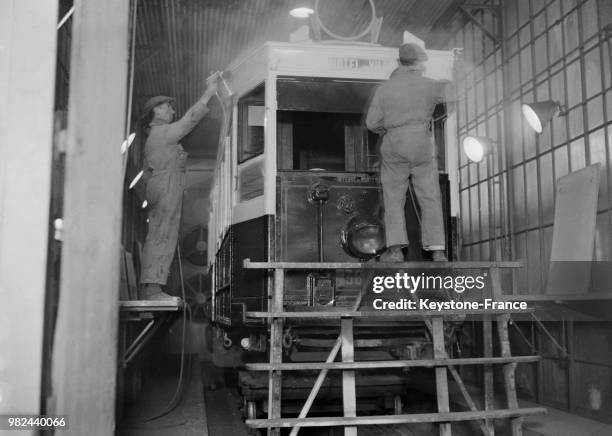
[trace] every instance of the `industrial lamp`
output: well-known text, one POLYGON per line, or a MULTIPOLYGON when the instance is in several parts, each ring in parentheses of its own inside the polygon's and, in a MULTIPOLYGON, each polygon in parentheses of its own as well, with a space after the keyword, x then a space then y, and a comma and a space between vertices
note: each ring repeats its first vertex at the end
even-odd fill
POLYGON ((490 138, 482 136, 466 136, 463 140, 463 148, 464 152, 470 161, 477 163, 482 161, 485 156, 492 154, 494 147, 494 141, 490 138))
POLYGON ((538 133, 542 133, 544 127, 556 114, 561 115, 566 115, 560 102, 549 100, 547 101, 530 103, 530 104, 522 104, 522 112, 529 125, 538 133))
POLYGON ((314 9, 311 1, 301 0, 302 1, 297 1, 293 3, 289 12, 290 15, 297 18, 307 18, 314 13, 314 9))

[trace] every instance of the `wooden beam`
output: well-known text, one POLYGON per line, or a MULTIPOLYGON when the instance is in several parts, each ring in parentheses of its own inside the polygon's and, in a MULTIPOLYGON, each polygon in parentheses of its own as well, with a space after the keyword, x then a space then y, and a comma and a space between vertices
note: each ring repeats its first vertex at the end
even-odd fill
POLYGON ((570 319, 566 321, 567 327, 565 340, 567 353, 566 354, 567 364, 566 368, 567 378, 567 388, 568 408, 570 413, 574 413, 576 409, 575 399, 577 390, 576 387, 576 365, 574 353, 574 341, 575 337, 574 328, 574 321, 570 319))
POLYGON ((493 267, 500 268, 521 268, 524 262, 518 261, 497 261, 493 262, 483 261, 455 262, 415 262, 391 263, 379 262, 375 263, 341 262, 254 262, 247 258, 243 260, 243 267, 246 269, 273 269, 282 268, 288 270, 295 269, 300 270, 315 269, 319 270, 328 269, 346 269, 369 270, 391 270, 395 271, 404 270, 411 270, 431 269, 435 270, 480 269, 488 269, 493 267))
MULTIPOLYGON (((516 367, 516 363, 508 363, 503 366, 503 372, 507 403, 508 409, 518 408, 518 400, 516 390, 515 371, 516 367)), ((497 317, 497 325, 500 344, 500 349, 502 357, 507 357, 511 355, 511 350, 508 329, 509 315, 501 315, 497 317)), ((511 432, 512 436, 522 436, 522 425, 523 421, 521 417, 516 417, 511 419, 511 432)))
MULTIPOLYGON (((484 402, 485 410, 494 410, 494 375, 493 366, 489 364, 485 364, 483 367, 484 402)), ((490 318, 488 318, 483 321, 483 355, 488 358, 493 356, 493 347, 492 322, 490 318)), ((490 435, 494 436, 494 426, 492 421, 487 420, 486 424, 490 435)))
MULTIPOLYGON (((269 420, 281 418, 282 382, 282 373, 278 370, 271 369, 269 373, 268 402, 268 416, 269 420)), ((283 319, 274 319, 271 324, 270 331, 270 364, 277 365, 282 363, 282 351, 283 319)), ((274 271, 274 293, 270 302, 272 310, 282 310, 283 306, 284 278, 284 270, 278 269, 274 271)), ((268 427, 268 436, 276 436, 280 435, 280 429, 276 428, 268 427)))
POLYGON ((4 17, 0 26, 0 148, 0 383, 0 413, 17 413, 40 414, 43 337, 43 328, 51 182, 54 90, 55 80, 58 0, 2 0, 0 4, 0 16, 4 17))
POLYGON ((483 33, 494 41, 496 45, 500 45, 500 40, 498 36, 494 34, 488 29, 472 14, 471 10, 463 6, 460 9, 472 23, 480 29, 483 33))
POLYGON ((419 319, 425 317, 437 316, 450 317, 460 317, 475 316, 484 316, 514 313, 523 313, 528 314, 534 311, 532 309, 516 310, 486 310, 482 309, 464 310, 443 310, 439 311, 431 310, 412 310, 408 311, 398 310, 375 310, 351 312, 346 310, 341 309, 339 310, 315 311, 283 312, 265 312, 249 311, 244 313, 247 318, 284 318, 289 319, 293 318, 298 319, 339 319, 345 317, 360 318, 404 320, 419 319))
MULTIPOLYGON (((344 413, 344 417, 355 417, 357 411, 356 400, 355 377, 354 371, 349 371, 342 372, 343 409, 344 413)), ((353 320, 350 318, 345 318, 341 320, 341 341, 342 345, 341 352, 342 361, 346 363, 354 362, 353 329, 353 320)), ((353 426, 348 426, 344 428, 344 436, 357 436, 357 427, 353 426)))
POLYGON ((120 146, 124 139, 127 78, 129 0, 111 0, 101 2, 76 0, 72 23, 71 74, 67 144, 64 214, 64 232, 59 303, 53 360, 53 385, 56 402, 54 413, 69 415, 70 429, 56 434, 109 435, 115 431, 115 397, 119 304, 119 266, 123 181, 120 146))
POLYGON ((546 413, 546 408, 540 407, 533 408, 524 408, 511 410, 505 409, 482 411, 452 412, 440 413, 409 414, 399 415, 365 416, 350 418, 343 417, 297 418, 285 418, 270 421, 266 419, 247 419, 246 424, 251 427, 256 428, 265 428, 271 425, 277 427, 318 427, 341 426, 372 425, 386 425, 410 423, 424 423, 470 421, 484 419, 500 419, 520 416, 542 414, 546 413))
MULTIPOLYGON (((477 407, 465 385, 459 373, 455 367, 451 365, 448 369, 458 386, 471 411, 476 411, 477 407)), ((492 436, 489 431, 485 420, 479 420, 478 424, 482 431, 485 436, 492 436)), ((433 338, 433 328, 432 323, 429 318, 424 318, 424 322, 427 328, 432 336, 433 338)), ((414 294, 410 294, 413 301, 417 301, 417 297, 414 294)), ((442 357, 449 357, 446 355, 442 357)))
POLYGON ((509 356, 507 357, 492 357, 486 358, 482 357, 466 358, 445 358, 410 360, 361 361, 353 362, 308 362, 286 363, 278 365, 272 365, 264 363, 256 363, 246 364, 247 370, 254 371, 267 371, 271 369, 276 369, 286 371, 295 371, 325 369, 332 370, 347 370, 370 369, 423 367, 430 368, 447 366, 476 365, 484 364, 529 363, 540 361, 541 356, 509 356))
MULTIPOLYGON (((447 370, 445 367, 435 367, 437 405, 439 413, 446 413, 450 412, 449 396, 447 370)), ((433 339, 433 348, 434 358, 441 359, 447 356, 445 348, 443 322, 443 318, 439 317, 434 317, 431 322, 431 328, 433 339)), ((441 422, 439 426, 439 436, 451 436, 451 424, 447 423, 441 422)))
POLYGON ((600 300, 604 301, 608 300, 612 300, 612 293, 592 293, 582 294, 576 293, 574 294, 553 295, 537 294, 525 294, 503 295, 500 297, 498 301, 503 301, 507 300, 512 301, 524 301, 547 302, 551 302, 557 304, 563 304, 568 301, 595 301, 600 300))
MULTIPOLYGON (((309 412, 320 389, 327 375, 328 371, 327 369, 322 369, 319 373, 311 390, 299 414, 299 419, 305 418, 309 412)), ((326 360, 326 363, 330 363, 334 361, 341 347, 342 341, 341 335, 340 337, 339 335, 334 346, 330 352, 326 360)), ((290 436, 297 436, 300 427, 295 426, 291 431, 290 436)))
MULTIPOLYGON (((299 414, 299 418, 305 418, 309 411, 327 375, 328 371, 327 369, 321 369, 304 405, 303 406, 299 414)), ((342 335, 339 335, 335 343, 327 357, 325 363, 330 363, 334 361, 342 345, 342 335)), ((355 311, 359 309, 362 300, 370 280, 371 280, 371 273, 363 282, 362 288, 360 293, 353 305, 352 309, 355 311)), ((290 436, 297 436, 300 427, 294 426, 290 432, 290 436)))
POLYGON ((168 301, 160 300, 155 301, 151 300, 126 300, 119 303, 121 312, 140 312, 163 311, 180 311, 184 306, 184 302, 180 300, 173 301, 169 300, 168 301))

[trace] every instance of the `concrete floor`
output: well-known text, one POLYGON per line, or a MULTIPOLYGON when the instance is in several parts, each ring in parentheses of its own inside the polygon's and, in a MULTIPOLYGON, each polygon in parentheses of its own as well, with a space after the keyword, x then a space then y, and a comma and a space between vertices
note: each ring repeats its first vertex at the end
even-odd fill
POLYGON ((208 436, 207 416, 204 402, 202 376, 197 359, 193 357, 190 381, 186 385, 184 397, 173 411, 164 416, 151 420, 149 419, 164 411, 175 393, 178 381, 178 374, 167 375, 158 373, 155 378, 144 383, 142 391, 135 403, 125 411, 124 416, 119 421, 116 435, 121 436, 160 436, 165 435, 190 436, 194 435, 203 436, 208 436))
MULTIPOLYGON (((525 420, 524 427, 525 428, 524 435, 527 436, 612 436, 612 426, 607 424, 585 418, 556 409, 548 408, 548 412, 546 415, 530 417, 525 420)), ((536 404, 524 401, 520 401, 521 407, 536 407, 536 404)))

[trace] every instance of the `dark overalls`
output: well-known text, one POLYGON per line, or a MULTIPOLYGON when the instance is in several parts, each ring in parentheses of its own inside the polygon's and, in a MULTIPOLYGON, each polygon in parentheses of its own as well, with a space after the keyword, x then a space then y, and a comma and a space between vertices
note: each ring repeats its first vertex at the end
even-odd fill
POLYGON ((161 124, 151 123, 151 130, 145 144, 145 165, 146 197, 149 208, 149 219, 148 232, 145 240, 141 270, 141 283, 154 283, 165 285, 177 243, 181 212, 183 193, 185 186, 185 163, 187 154, 178 142, 197 125, 208 112, 208 108, 202 102, 198 102, 188 110, 186 114, 178 121, 168 124, 161 124))

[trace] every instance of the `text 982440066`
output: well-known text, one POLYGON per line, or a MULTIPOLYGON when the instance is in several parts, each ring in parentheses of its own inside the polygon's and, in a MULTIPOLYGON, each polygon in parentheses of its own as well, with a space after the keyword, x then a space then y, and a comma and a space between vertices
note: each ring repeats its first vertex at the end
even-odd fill
POLYGON ((68 419, 67 415, 20 415, 16 414, 14 415, 0 415, 0 430, 32 430, 55 429, 68 429, 68 419))

